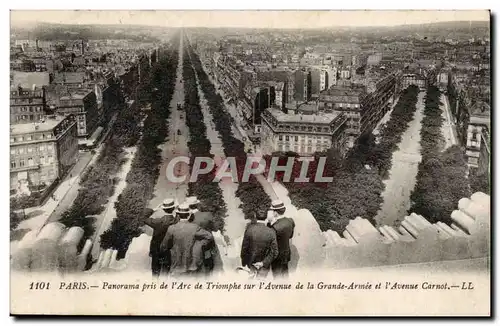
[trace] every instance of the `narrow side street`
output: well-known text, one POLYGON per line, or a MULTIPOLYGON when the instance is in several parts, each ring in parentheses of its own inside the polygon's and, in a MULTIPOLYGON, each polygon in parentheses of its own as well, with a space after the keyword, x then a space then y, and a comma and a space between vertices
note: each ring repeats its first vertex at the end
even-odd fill
POLYGON ((399 149, 393 153, 389 179, 385 180, 385 189, 382 195, 383 199, 383 203, 375 219, 378 225, 386 225, 391 226, 398 220, 402 219, 407 215, 407 211, 410 207, 410 195, 414 188, 416 181, 416 177, 418 170, 418 164, 421 160, 420 149, 420 137, 421 123, 423 116, 425 92, 420 92, 418 96, 417 108, 413 119, 410 123, 408 129, 403 133, 401 142, 399 144, 399 149))

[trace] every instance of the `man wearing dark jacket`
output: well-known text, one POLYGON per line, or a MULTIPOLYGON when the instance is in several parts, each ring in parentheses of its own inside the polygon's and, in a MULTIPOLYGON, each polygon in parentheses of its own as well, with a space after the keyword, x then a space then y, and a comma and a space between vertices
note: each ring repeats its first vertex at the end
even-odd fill
MULTIPOLYGON (((216 262, 219 263, 218 258, 218 251, 214 239, 210 240, 198 240, 194 242, 192 254, 193 258, 190 271, 197 272, 202 272, 205 274, 209 274, 214 269, 216 262)), ((201 212, 195 212, 192 217, 192 223, 196 224, 206 231, 210 232, 214 232, 213 215, 208 212, 201 212)))
POLYGON ((275 231, 266 225, 266 215, 262 212, 256 212, 256 221, 247 225, 242 242, 241 253, 241 258, 242 266, 246 266, 252 270, 256 271, 258 277, 265 278, 267 275, 272 262, 278 255, 278 248, 275 231))
POLYGON ((170 256, 168 252, 160 252, 160 246, 162 241, 166 234, 169 227, 177 222, 174 214, 175 204, 174 199, 168 198, 163 203, 161 207, 166 214, 159 218, 153 218, 149 217, 154 213, 154 210, 150 210, 146 215, 143 223, 153 228, 153 235, 150 244, 150 255, 152 259, 151 267, 153 275, 157 277, 161 272, 166 273, 169 271, 170 265, 170 256))
POLYGON ((277 257, 270 266, 274 277, 288 277, 288 264, 291 258, 290 239, 293 237, 295 224, 293 219, 284 216, 286 209, 283 202, 279 200, 276 200, 272 202, 271 210, 275 212, 275 216, 270 220, 268 225, 275 230, 279 252, 277 257))
POLYGON ((169 228, 166 235, 161 244, 161 251, 170 251, 171 257, 171 274, 175 276, 187 275, 189 272, 189 268, 192 262, 192 251, 195 241, 202 240, 213 241, 213 237, 211 233, 201 228, 196 224, 189 221, 191 214, 188 204, 181 204, 176 212, 176 216, 179 218, 178 222, 169 228))

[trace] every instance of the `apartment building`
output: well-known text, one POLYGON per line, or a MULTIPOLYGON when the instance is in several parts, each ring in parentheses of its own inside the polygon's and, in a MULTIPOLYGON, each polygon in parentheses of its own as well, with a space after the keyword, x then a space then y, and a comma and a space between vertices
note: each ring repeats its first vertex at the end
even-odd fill
POLYGON ((57 90, 50 101, 50 108, 55 114, 64 115, 73 114, 77 122, 78 137, 83 138, 89 138, 95 130, 100 119, 99 111, 97 101, 97 97, 93 89, 81 89, 77 91, 73 90, 69 91, 57 90))
POLYGON ((404 74, 402 77, 402 85, 403 89, 405 89, 411 85, 414 85, 420 88, 421 91, 425 90, 427 86, 427 83, 426 78, 419 74, 415 74, 411 73, 412 74, 404 74))
POLYGON ((264 154, 269 154, 279 151, 283 152, 292 151, 304 156, 312 155, 316 152, 326 151, 332 147, 338 149, 343 156, 347 150, 345 129, 347 118, 345 114, 341 112, 328 113, 317 115, 287 114, 275 108, 269 108, 263 112, 262 116, 261 139, 261 147, 264 154))
POLYGON ((48 116, 39 122, 34 123, 16 124, 10 126, 10 185, 11 193, 25 192, 28 194, 33 191, 41 192, 66 173, 76 162, 78 154, 78 146, 76 121, 74 115, 66 116, 48 116))
POLYGON ((34 86, 30 88, 15 87, 11 87, 10 94, 10 123, 12 124, 36 122, 41 120, 44 116, 45 100, 45 90, 41 87, 34 86))
POLYGON ((468 160, 468 165, 470 168, 477 169, 477 174, 483 174, 488 172, 491 154, 490 131, 491 118, 490 117, 490 106, 486 103, 481 101, 476 103, 471 109, 471 113, 467 130, 466 153, 468 160))

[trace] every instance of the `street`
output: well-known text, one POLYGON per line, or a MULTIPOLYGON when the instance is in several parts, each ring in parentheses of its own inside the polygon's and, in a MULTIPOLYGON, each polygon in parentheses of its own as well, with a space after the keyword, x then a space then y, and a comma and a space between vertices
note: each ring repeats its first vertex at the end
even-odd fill
POLYGON ((442 133, 446 143, 443 149, 443 151, 449 147, 458 143, 457 136, 456 127, 452 119, 450 109, 449 103, 448 99, 446 95, 442 94, 440 100, 440 107, 442 111, 442 116, 444 120, 442 127, 442 133))
POLYGON ((58 220, 63 212, 71 206, 78 194, 79 184, 82 172, 84 171, 86 167, 92 165, 93 157, 98 156, 97 152, 94 156, 89 152, 80 152, 79 154, 78 160, 71 170, 67 174, 63 181, 56 188, 51 197, 49 197, 43 205, 24 210, 29 218, 23 221, 18 225, 17 229, 22 230, 20 229, 38 230, 42 228, 46 223, 58 220))
POLYGON ((407 211, 410 207, 410 195, 414 188, 416 181, 416 177, 418 170, 418 164, 421 160, 420 149, 420 139, 421 121, 423 117, 424 103, 425 92, 420 92, 418 96, 417 109, 413 119, 410 123, 408 129, 403 133, 401 141, 399 144, 399 149, 393 153, 389 179, 385 180, 385 188, 382 194, 383 202, 380 210, 375 218, 379 226, 386 225, 393 226, 395 222, 402 219, 407 215, 407 211))
POLYGON ((127 186, 126 177, 132 166, 133 160, 137 151, 136 147, 124 148, 126 161, 115 176, 119 180, 115 187, 113 195, 109 199, 103 212, 96 217, 96 230, 93 236, 92 258, 98 258, 101 250, 100 245, 100 235, 110 227, 112 220, 116 218, 117 215, 115 205, 120 195, 127 186))
POLYGON ((101 138, 94 154, 88 151, 79 151, 77 161, 59 185, 55 189, 52 196, 48 198, 42 206, 34 207, 24 210, 29 218, 23 221, 18 225, 17 229, 39 230, 46 224, 50 222, 54 222, 59 220, 63 212, 70 208, 77 196, 80 185, 81 176, 87 168, 93 165, 99 156, 100 153, 117 117, 116 112, 111 119, 107 128, 104 134, 101 138))
MULTIPOLYGON (((154 197, 150 203, 150 208, 155 208, 163 202, 167 198, 172 198, 177 199, 179 203, 183 202, 188 192, 189 172, 189 165, 180 162, 176 167, 176 175, 186 175, 186 180, 182 183, 178 183, 169 181, 166 176, 167 166, 171 159, 177 156, 189 156, 189 151, 187 144, 189 137, 189 132, 184 120, 181 115, 185 118, 185 112, 177 109, 177 103, 180 103, 184 108, 184 87, 182 81, 183 77, 182 73, 183 51, 183 38, 181 34, 181 39, 179 49, 179 61, 177 69, 177 77, 174 94, 170 106, 169 133, 167 141, 161 146, 162 154, 162 163, 160 166, 160 173, 154 191, 154 197), (179 129, 181 134, 177 135, 179 129)), ((158 211, 159 215, 162 212, 158 211)))

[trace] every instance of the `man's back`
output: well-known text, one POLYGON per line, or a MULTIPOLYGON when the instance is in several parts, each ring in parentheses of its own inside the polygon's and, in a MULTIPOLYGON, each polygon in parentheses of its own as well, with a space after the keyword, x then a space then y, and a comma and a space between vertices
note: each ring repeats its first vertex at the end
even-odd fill
POLYGON ((246 227, 241 250, 241 255, 242 265, 250 267, 253 263, 260 262, 264 262, 264 268, 268 268, 269 264, 274 260, 277 255, 277 251, 276 236, 274 231, 263 223, 251 223, 246 227))
POLYGON ((153 235, 150 244, 150 254, 156 253, 159 251, 161 243, 165 236, 170 226, 176 223, 175 217, 171 214, 167 214, 162 217, 158 218, 149 218, 145 220, 145 224, 149 226, 153 229, 153 235))
POLYGON ((170 249, 171 257, 172 261, 171 270, 174 273, 183 273, 187 271, 192 258, 192 249, 194 242, 197 237, 202 238, 210 238, 212 235, 208 232, 203 230, 197 225, 186 220, 182 220, 171 226, 168 230, 164 240, 163 241, 161 247, 166 249, 170 249))
POLYGON ((213 216, 211 213, 207 212, 203 212, 197 211, 194 215, 193 223, 194 223, 200 226, 201 228, 206 230, 212 232, 214 231, 213 222, 213 216))
POLYGON ((272 226, 276 233, 277 240, 279 253, 276 261, 283 262, 281 263, 286 263, 290 261, 291 254, 290 243, 290 239, 293 237, 295 224, 292 218, 283 217, 278 219, 272 226))

